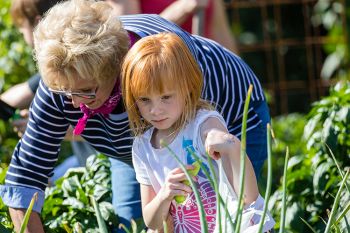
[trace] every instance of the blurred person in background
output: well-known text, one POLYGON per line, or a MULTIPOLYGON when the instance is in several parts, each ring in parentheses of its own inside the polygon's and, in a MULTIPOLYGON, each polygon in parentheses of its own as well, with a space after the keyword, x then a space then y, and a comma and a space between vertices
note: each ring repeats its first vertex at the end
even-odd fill
POLYGON ((193 34, 193 27, 197 26, 193 24, 193 17, 199 9, 204 9, 204 32, 203 36, 213 40, 219 43, 238 55, 238 49, 233 35, 230 29, 226 16, 225 6, 222 0, 131 0, 106 0, 114 9, 118 15, 133 14, 158 14, 162 17, 177 24, 187 31, 193 34))

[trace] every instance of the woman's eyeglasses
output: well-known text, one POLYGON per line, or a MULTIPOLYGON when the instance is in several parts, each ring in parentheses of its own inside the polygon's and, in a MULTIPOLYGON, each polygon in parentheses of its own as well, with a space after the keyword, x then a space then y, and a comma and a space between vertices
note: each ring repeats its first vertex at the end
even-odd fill
POLYGON ((49 88, 49 91, 53 93, 66 96, 70 98, 73 96, 76 96, 85 99, 94 99, 96 98, 96 94, 97 88, 92 92, 76 92, 60 90, 56 90, 51 88, 49 88))

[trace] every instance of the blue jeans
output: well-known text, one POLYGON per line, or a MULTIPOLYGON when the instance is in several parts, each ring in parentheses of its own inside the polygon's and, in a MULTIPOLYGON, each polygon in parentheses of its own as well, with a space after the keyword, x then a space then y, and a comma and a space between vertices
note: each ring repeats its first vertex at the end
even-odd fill
POLYGON ((267 143, 266 139, 267 139, 266 135, 267 131, 266 127, 267 123, 270 123, 270 118, 269 109, 265 101, 258 101, 250 103, 250 107, 253 107, 255 112, 258 116, 262 122, 255 128, 248 132, 246 136, 247 142, 246 148, 247 154, 251 161, 257 178, 258 179, 260 175, 262 167, 267 157, 267 143))
MULTIPOLYGON (((140 190, 140 186, 136 179, 135 171, 132 165, 118 160, 117 159, 109 158, 111 163, 111 167, 112 193, 112 202, 114 209, 117 214, 119 218, 119 222, 123 224, 128 228, 130 227, 130 220, 133 219, 135 220, 142 217, 141 203, 140 190)), ((116 229, 112 232, 119 232, 117 233, 126 232, 121 229, 116 229)))

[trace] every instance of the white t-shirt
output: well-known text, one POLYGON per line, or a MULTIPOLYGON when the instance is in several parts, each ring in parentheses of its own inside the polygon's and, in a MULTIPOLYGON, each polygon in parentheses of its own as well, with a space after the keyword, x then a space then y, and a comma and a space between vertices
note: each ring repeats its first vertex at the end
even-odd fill
MULTIPOLYGON (((133 144, 132 153, 133 162, 136 173, 136 177, 139 183, 152 186, 156 193, 160 190, 169 172, 175 168, 180 167, 178 163, 167 148, 156 149, 150 144, 154 128, 151 128, 141 136, 136 137, 133 144)), ((203 143, 201 139, 200 130, 201 124, 207 119, 212 117, 217 118, 225 126, 225 122, 220 114, 215 111, 203 110, 199 110, 194 120, 187 124, 184 129, 180 131, 176 137, 169 146, 184 164, 188 165, 192 164, 195 160, 191 154, 186 148, 191 148, 203 161, 209 171, 203 143)), ((170 208, 170 212, 174 220, 174 224, 175 232, 201 232, 200 219, 194 194, 192 192, 183 204, 177 204, 174 200, 170 208)), ((201 168, 197 176, 198 180, 197 185, 206 215, 209 232, 213 232, 215 228, 216 216, 216 198, 215 193, 204 173, 201 168)), ((213 162, 214 169, 217 174, 217 164, 213 162)))

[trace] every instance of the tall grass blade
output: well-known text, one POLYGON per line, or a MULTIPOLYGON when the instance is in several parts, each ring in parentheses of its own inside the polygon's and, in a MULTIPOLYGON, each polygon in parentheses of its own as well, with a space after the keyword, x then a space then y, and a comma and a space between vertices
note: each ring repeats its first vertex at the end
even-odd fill
MULTIPOLYGON (((340 167, 340 166, 333 153, 331 149, 328 145, 328 144, 325 143, 325 144, 331 155, 333 160, 334 160, 335 163, 337 167, 338 171, 342 178, 343 180, 344 176, 343 172, 340 167)), ((350 192, 350 188, 348 187, 347 183, 345 183, 346 189, 347 187, 348 192, 350 192)))
POLYGON ((131 220, 131 225, 132 233, 140 233, 138 231, 138 227, 136 221, 132 219, 131 220))
POLYGON ((306 225, 307 226, 308 226, 310 230, 314 233, 318 233, 316 231, 307 221, 300 217, 300 218, 306 225))
POLYGON ((341 233, 341 232, 340 228, 336 225, 335 224, 336 233, 341 233))
POLYGON ((337 208, 338 208, 339 203, 341 196, 341 192, 344 186, 347 181, 347 179, 350 173, 350 169, 348 169, 346 174, 343 179, 340 187, 338 191, 334 202, 333 205, 331 213, 327 223, 327 225, 324 233, 326 233, 330 232, 331 228, 333 224, 333 220, 335 216, 337 208))
POLYGON ((289 156, 289 148, 287 145, 286 149, 286 153, 284 167, 284 174, 282 184, 283 185, 282 190, 283 191, 282 204, 281 216, 279 233, 283 233, 285 228, 285 221, 286 215, 285 217, 286 211, 286 195, 287 197, 286 191, 287 175, 287 171, 289 156))
POLYGON ((245 169, 246 148, 246 135, 247 121, 248 109, 251 95, 253 87, 254 86, 250 85, 248 90, 247 95, 244 106, 243 117, 242 121, 241 140, 241 145, 240 166, 240 188, 238 202, 237 213, 235 221, 236 227, 234 232, 239 233, 240 231, 241 222, 242 218, 242 214, 244 205, 243 197, 244 191, 245 169))
POLYGON ((206 220, 206 217, 202 201, 201 202, 200 196, 195 184, 187 170, 182 162, 170 147, 165 143, 161 140, 160 144, 164 147, 168 149, 170 153, 175 159, 177 161, 184 172, 191 186, 194 193, 194 195, 196 199, 197 205, 200 215, 201 228, 201 232, 206 233, 208 233, 208 228, 206 220))
POLYGON ((259 228, 258 232, 262 232, 264 223, 269 201, 272 183, 272 161, 271 142, 271 133, 270 124, 267 124, 267 151, 268 157, 268 173, 266 191, 265 196, 265 200, 264 204, 263 213, 260 220, 259 228))
POLYGON ((336 226, 341 220, 347 213, 350 209, 350 203, 349 201, 348 205, 347 205, 339 216, 338 218, 334 223, 336 226))
POLYGON ((119 225, 119 229, 123 229, 126 233, 131 233, 129 229, 127 229, 125 225, 121 223, 119 225))
POLYGON ((34 205, 37 200, 38 196, 38 195, 37 191, 33 196, 31 200, 30 204, 25 214, 24 219, 21 225, 20 232, 20 233, 24 233, 28 223, 32 210, 34 205))
MULTIPOLYGON (((218 213, 218 218, 221 219, 220 204, 220 196, 218 188, 217 179, 217 177, 214 170, 211 157, 207 154, 206 155, 208 160, 209 170, 209 171, 207 169, 203 164, 201 160, 194 151, 190 148, 187 148, 188 151, 195 160, 199 162, 201 168, 205 175, 208 179, 210 184, 213 188, 215 192, 217 200, 217 208, 219 212, 218 213), (209 172, 210 170, 212 177, 209 172)), ((219 231, 220 233, 222 232, 221 225, 220 223, 219 225, 219 231)))
POLYGON ((104 220, 102 216, 97 202, 94 197, 94 196, 91 195, 90 197, 94 208, 95 209, 95 213, 97 218, 98 226, 99 224, 99 232, 102 233, 108 233, 108 231, 104 220))
POLYGON ((163 220, 163 231, 164 233, 168 233, 168 229, 167 222, 163 220))

